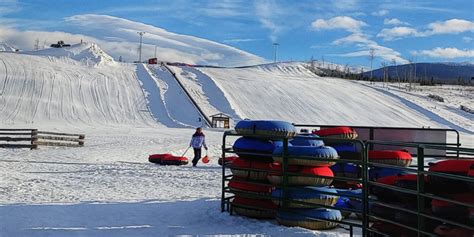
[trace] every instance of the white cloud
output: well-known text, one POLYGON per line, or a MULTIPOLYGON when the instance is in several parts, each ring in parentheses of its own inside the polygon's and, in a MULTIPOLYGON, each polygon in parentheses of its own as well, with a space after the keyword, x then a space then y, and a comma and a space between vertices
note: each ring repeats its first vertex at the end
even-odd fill
POLYGON ((392 61, 393 59, 400 63, 408 63, 408 60, 404 59, 400 53, 394 49, 379 45, 378 43, 370 39, 368 35, 361 33, 354 33, 348 36, 334 41, 333 44, 336 45, 347 44, 351 45, 354 44, 358 49, 358 51, 348 53, 344 54, 339 54, 335 56, 348 57, 356 57, 369 56, 369 50, 374 48, 375 53, 375 57, 379 58, 386 61, 392 61))
POLYGON ((238 38, 234 39, 230 39, 224 40, 221 42, 228 43, 235 43, 250 42, 261 41, 264 39, 248 38, 238 38))
POLYGON ((115 58, 121 56, 127 61, 133 61, 137 59, 137 50, 139 38, 136 31, 145 31, 146 33, 143 39, 143 58, 153 57, 155 45, 157 46, 159 60, 174 61, 196 64, 207 64, 227 66, 236 65, 243 65, 263 63, 265 60, 257 56, 230 46, 208 40, 201 38, 173 33, 154 26, 115 17, 104 15, 76 15, 71 17, 67 17, 64 22, 57 22, 77 32, 81 32, 81 34, 72 34, 65 32, 21 31, 0 27, 0 38, 20 49, 31 50, 34 44, 34 40, 38 38, 41 44, 46 39, 48 44, 54 43, 50 41, 64 40, 69 43, 78 43, 81 39, 99 44, 105 51, 115 58))
POLYGON ((0 2, 0 17, 20 10, 21 9, 20 5, 17 0, 3 0, 1 1, 0 2))
POLYGON ((473 58, 474 56, 474 50, 470 49, 463 49, 465 50, 454 48, 446 48, 436 47, 436 48, 429 50, 412 51, 411 53, 414 55, 419 55, 426 56, 434 58, 442 58, 446 59, 461 58, 473 58))
POLYGON ((284 27, 283 24, 280 24, 282 19, 281 15, 285 12, 279 7, 275 1, 269 0, 261 0, 255 2, 255 11, 258 21, 261 23, 262 27, 266 28, 270 30, 270 36, 271 41, 276 42, 280 33, 284 31, 284 27))
POLYGON ((334 8, 344 11, 349 11, 354 10, 359 8, 359 1, 357 0, 333 0, 332 3, 334 8))
POLYGON ((389 29, 382 29, 381 32, 377 34, 377 37, 383 38, 385 40, 393 40, 403 38, 409 36, 422 36, 421 32, 420 34, 416 29, 410 27, 406 27, 402 26, 403 27, 396 27, 389 29))
POLYGON ((376 16, 386 16, 389 12, 388 10, 384 9, 377 11, 371 13, 371 15, 376 16))
POLYGON ((469 43, 473 41, 474 39, 471 37, 463 37, 462 39, 465 43, 469 43))
POLYGON ((459 19, 451 19, 443 22, 437 21, 439 22, 430 23, 428 26, 429 30, 427 33, 431 35, 440 34, 455 34, 465 32, 470 32, 468 31, 474 32, 474 21, 470 21, 459 19))
POLYGON ((386 18, 384 20, 384 24, 387 25, 410 25, 409 23, 398 20, 400 19, 394 18, 390 18, 392 19, 386 18))
POLYGON ((343 29, 350 32, 360 32, 362 27, 367 26, 365 22, 353 19, 353 18, 346 16, 338 16, 327 20, 321 19, 317 19, 313 21, 311 25, 313 29, 318 30, 326 30, 339 29, 343 29))
POLYGON ((382 29, 376 36, 382 38, 385 40, 394 40, 409 37, 426 37, 435 35, 446 34, 457 34, 465 32, 474 32, 474 22, 465 20, 457 19, 452 19, 445 21, 439 21, 431 23, 427 26, 427 30, 423 31, 418 30, 410 27, 396 27, 389 29, 382 29))

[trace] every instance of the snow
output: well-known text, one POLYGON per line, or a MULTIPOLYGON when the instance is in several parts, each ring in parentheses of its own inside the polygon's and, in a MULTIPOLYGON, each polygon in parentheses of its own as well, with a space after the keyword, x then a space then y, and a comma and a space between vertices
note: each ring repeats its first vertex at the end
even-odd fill
POLYGON ((1 42, 0 40, 0 52, 16 52, 16 49, 11 46, 8 44, 4 42, 1 42))
MULTIPOLYGON (((348 236, 348 231, 341 228, 324 232, 278 226, 275 221, 257 221, 220 212, 221 169, 216 162, 221 152, 222 130, 205 129, 211 163, 193 168, 189 166, 158 166, 147 161, 148 154, 163 153, 183 155, 188 145, 199 115, 176 81, 165 67, 158 65, 112 63, 92 64, 84 63, 90 55, 87 47, 72 46, 71 53, 59 54, 57 50, 50 55, 43 52, 36 55, 0 53, 0 59, 6 63, 0 66, 0 128, 29 128, 86 134, 85 148, 41 147, 37 150, 0 149, 0 236, 156 236, 179 235, 250 236, 262 235, 281 236, 348 236)), ((471 105, 473 100, 471 91, 466 88, 449 87, 431 88, 447 100, 442 104, 426 99, 425 90, 407 92, 393 85, 386 89, 379 85, 332 78, 321 78, 308 71, 302 63, 280 63, 241 68, 214 68, 170 67, 207 115, 219 112, 229 114, 235 122, 243 118, 264 119, 279 119, 299 123, 431 127, 448 127, 460 129, 462 133, 462 143, 473 144, 472 115, 457 110, 460 104, 471 105)))

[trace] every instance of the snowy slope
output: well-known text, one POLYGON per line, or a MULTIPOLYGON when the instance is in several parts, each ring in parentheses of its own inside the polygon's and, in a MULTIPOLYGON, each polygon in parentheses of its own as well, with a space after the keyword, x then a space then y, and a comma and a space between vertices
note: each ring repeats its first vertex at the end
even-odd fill
POLYGON ((118 126, 124 125, 149 126, 156 124, 147 109, 146 102, 135 74, 135 65, 110 65, 106 67, 88 67, 79 62, 75 63, 66 58, 57 58, 46 56, 39 56, 12 54, 0 54, 0 60, 4 61, 6 65, 0 65, 0 127, 16 126, 27 127, 59 127, 118 126))
POLYGON ((0 52, 14 52, 17 50, 8 44, 4 42, 1 42, 0 40, 0 52))
POLYGON ((351 81, 332 78, 322 78, 316 76, 297 63, 291 64, 282 64, 233 69, 200 68, 200 70, 212 78, 221 88, 234 109, 240 117, 256 119, 281 119, 299 123, 336 124, 422 127, 420 126, 444 127, 450 125, 437 122, 419 111, 406 105, 399 99, 388 96, 378 91, 351 81))
POLYGON ((24 54, 35 55, 50 56, 60 58, 69 58, 77 61, 87 65, 97 65, 110 64, 114 63, 113 58, 101 49, 97 44, 93 43, 89 43, 83 42, 84 43, 75 44, 68 47, 42 49, 37 51, 33 51, 23 52, 24 54))

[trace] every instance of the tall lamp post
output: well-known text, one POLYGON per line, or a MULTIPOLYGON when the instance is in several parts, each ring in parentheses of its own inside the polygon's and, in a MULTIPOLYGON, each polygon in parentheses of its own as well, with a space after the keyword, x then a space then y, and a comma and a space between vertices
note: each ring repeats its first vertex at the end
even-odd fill
POLYGON ((278 62, 277 61, 277 48, 278 50, 279 43, 275 43, 277 42, 273 43, 274 49, 274 63, 278 62))
POLYGON ((142 41, 143 35, 147 32, 136 32, 140 35, 140 39, 139 52, 139 63, 143 62, 142 61, 142 41))

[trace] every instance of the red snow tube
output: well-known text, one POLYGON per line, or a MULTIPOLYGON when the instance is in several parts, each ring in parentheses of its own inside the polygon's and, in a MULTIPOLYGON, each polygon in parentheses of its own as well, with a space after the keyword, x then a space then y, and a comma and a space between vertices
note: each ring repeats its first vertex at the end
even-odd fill
POLYGON ((234 177, 229 181, 228 186, 231 191, 244 192, 254 193, 267 195, 271 195, 272 190, 273 186, 264 183, 260 184, 254 183, 246 183, 244 179, 236 177, 234 177))
POLYGON ((331 138, 348 139, 356 139, 358 136, 357 132, 353 129, 349 127, 334 127, 330 128, 323 128, 319 130, 314 130, 312 133, 317 135, 321 137, 331 138))
POLYGON ((267 199, 259 199, 247 198, 240 196, 236 195, 232 202, 232 208, 237 214, 253 218, 264 219, 271 219, 275 217, 277 207, 271 200, 267 199))
POLYGON ((405 151, 399 150, 398 151, 392 150, 380 150, 378 151, 369 151, 369 161, 376 163, 379 163, 393 165, 398 166, 407 167, 411 164, 412 158, 411 154, 405 151))
MULTIPOLYGON (((416 236, 416 232, 413 231, 405 228, 403 228, 397 225, 386 222, 378 221, 371 226, 371 229, 377 230, 379 232, 389 236, 398 237, 405 237, 416 236)), ((375 233, 372 233, 371 237, 372 236, 377 236, 375 237, 384 236, 375 233)))
POLYGON ((160 164, 163 165, 187 165, 188 163, 188 158, 184 157, 174 156, 166 156, 168 157, 163 157, 160 164))
MULTIPOLYGON (((225 157, 225 159, 224 159, 226 164, 231 164, 234 160, 238 158, 238 156, 231 156, 229 157, 225 157)), ((222 160, 222 158, 219 158, 218 160, 218 164, 222 166, 223 165, 222 160)))
MULTIPOLYGON (((456 175, 464 176, 468 176, 470 171, 470 167, 474 164, 474 159, 466 159, 462 160, 446 160, 440 161, 436 163, 430 163, 429 172, 438 172, 456 175)), ((430 181, 432 185, 432 190, 435 194, 452 193, 460 193, 465 191, 469 189, 472 184, 468 181, 464 181, 442 177, 438 177, 433 175, 429 175, 430 181)))
POLYGON ((258 161, 250 160, 246 160, 239 158, 238 158, 234 160, 233 161, 230 167, 232 172, 234 176, 239 177, 246 178, 250 180, 263 181, 267 181, 267 175, 269 170, 270 172, 273 163, 258 161), (257 169, 260 171, 253 170, 251 171, 238 169, 241 168, 246 169, 244 168, 253 169, 257 169))
MULTIPOLYGON (((433 213, 437 216, 441 217, 445 219, 452 220, 460 223, 469 224, 474 224, 474 209, 470 210, 468 206, 460 205, 445 201, 436 199, 433 199, 431 203, 433 213)), ((450 199, 471 205, 474 204, 474 193, 461 193, 459 194, 455 194, 450 197, 450 199)))
MULTIPOLYGON (((300 168, 296 168, 296 166, 289 166, 288 172, 299 173, 306 175, 313 175, 311 176, 300 176, 290 175, 288 178, 288 185, 297 186, 327 186, 331 184, 333 180, 334 175, 332 171, 329 167, 314 167, 304 166, 300 168), (317 176, 325 176, 323 177, 315 177, 317 176)), ((273 163, 273 167, 274 171, 268 173, 268 179, 271 183, 276 184, 281 184, 283 181, 282 176, 281 165, 273 163)))
MULTIPOLYGON (((400 187, 405 189, 416 190, 417 186, 417 174, 399 174, 401 175, 396 175, 383 177, 376 180, 377 183, 400 187)), ((400 202, 415 202, 416 196, 409 194, 404 193, 391 190, 381 187, 375 186, 371 186, 371 193, 378 197, 379 200, 395 202, 399 203, 400 202)), ((429 180, 425 177, 425 183, 429 180)))
POLYGON ((455 226, 447 225, 448 224, 443 224, 438 226, 434 229, 434 233, 438 236, 443 237, 471 237, 474 235, 474 231, 455 226))
POLYGON ((174 155, 166 153, 168 154, 157 154, 149 155, 149 159, 148 157, 149 162, 159 164, 161 164, 161 160, 164 158, 168 157, 172 157, 174 155))

